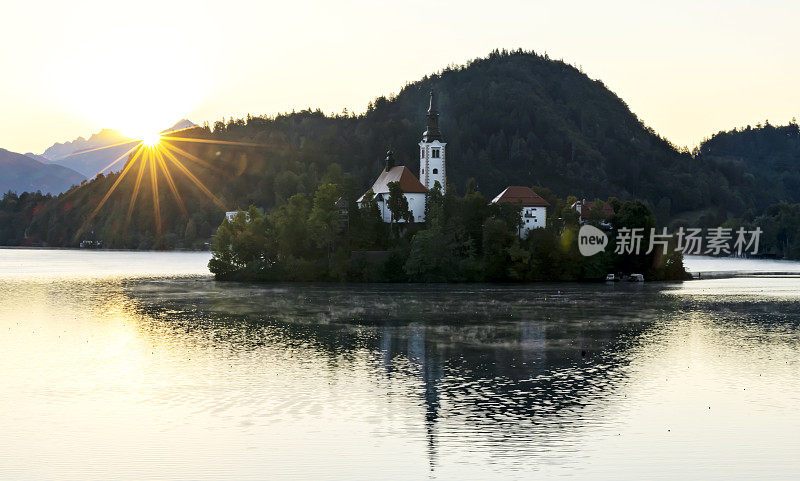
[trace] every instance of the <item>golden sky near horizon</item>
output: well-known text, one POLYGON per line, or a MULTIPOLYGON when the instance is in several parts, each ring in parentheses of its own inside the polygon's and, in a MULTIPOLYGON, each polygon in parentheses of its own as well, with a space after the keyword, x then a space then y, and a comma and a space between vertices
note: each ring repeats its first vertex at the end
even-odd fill
POLYGON ((692 146, 716 131, 759 122, 784 123, 800 115, 800 54, 795 46, 800 2, 785 0, 709 0, 650 2, 621 0, 556 2, 503 0, 493 2, 413 0, 404 2, 295 0, 291 2, 178 0, 171 2, 48 1, 30 2, 0 0, 3 24, 0 33, 0 149, 40 153, 55 142, 92 134, 103 128, 115 128, 134 137, 165 128, 184 116, 196 122, 320 107, 324 112, 363 111, 370 99, 398 92, 402 85, 454 63, 460 64, 498 48, 535 50, 581 67, 590 77, 602 80, 647 124, 678 145, 692 146))

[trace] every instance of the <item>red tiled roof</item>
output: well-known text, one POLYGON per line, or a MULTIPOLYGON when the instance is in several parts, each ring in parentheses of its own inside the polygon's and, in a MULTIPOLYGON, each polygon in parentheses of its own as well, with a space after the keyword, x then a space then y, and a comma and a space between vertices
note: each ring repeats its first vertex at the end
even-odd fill
MULTIPOLYGON (((378 178, 374 183, 371 189, 374 194, 389 194, 389 189, 388 184, 392 182, 399 182, 401 188, 404 193, 426 193, 427 191, 415 175, 405 166, 395 166, 388 170, 384 169, 378 178)), ((357 202, 362 202, 363 196, 357 202)))
POLYGON ((509 186, 502 192, 492 200, 492 203, 506 202, 511 203, 520 203, 524 207, 546 207, 550 205, 549 203, 531 189, 527 187, 519 186, 509 186))
MULTIPOLYGON (((594 204, 594 201, 581 201, 582 207, 580 210, 580 216, 583 220, 587 220, 590 212, 594 204)), ((603 202, 603 210, 604 218, 607 219, 611 218, 615 213, 613 208, 610 204, 603 202)))

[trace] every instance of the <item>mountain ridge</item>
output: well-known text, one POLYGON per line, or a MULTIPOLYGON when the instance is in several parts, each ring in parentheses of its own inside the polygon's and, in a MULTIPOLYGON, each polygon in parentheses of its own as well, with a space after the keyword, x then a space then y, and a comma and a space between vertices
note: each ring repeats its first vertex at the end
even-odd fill
POLYGON ((43 163, 24 155, 0 148, 0 170, 3 174, 0 178, 0 192, 4 193, 10 191, 19 193, 40 191, 43 193, 58 194, 83 181, 86 177, 75 171, 62 166, 43 163))
POLYGON ((62 160, 79 151, 97 148, 115 144, 120 142, 131 141, 135 139, 122 135, 119 131, 112 129, 105 128, 93 134, 87 139, 81 136, 71 141, 57 142, 45 150, 41 155, 52 161, 62 160))

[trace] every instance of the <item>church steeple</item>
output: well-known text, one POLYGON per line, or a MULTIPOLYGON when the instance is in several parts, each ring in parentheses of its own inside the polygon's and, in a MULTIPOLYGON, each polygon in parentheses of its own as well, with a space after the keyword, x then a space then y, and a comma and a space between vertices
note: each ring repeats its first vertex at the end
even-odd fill
POLYGON ((437 107, 435 93, 431 89, 429 107, 427 113, 426 129, 419 144, 420 148, 420 180, 426 189, 432 189, 438 182, 443 192, 446 188, 446 167, 445 163, 446 155, 446 144, 439 129, 439 113, 437 107))
POLYGON ((437 140, 442 142, 442 136, 440 131, 438 122, 439 118, 439 114, 437 109, 435 93, 432 89, 430 92, 430 99, 429 108, 427 114, 427 119, 426 130, 423 134, 423 142, 431 142, 437 140))

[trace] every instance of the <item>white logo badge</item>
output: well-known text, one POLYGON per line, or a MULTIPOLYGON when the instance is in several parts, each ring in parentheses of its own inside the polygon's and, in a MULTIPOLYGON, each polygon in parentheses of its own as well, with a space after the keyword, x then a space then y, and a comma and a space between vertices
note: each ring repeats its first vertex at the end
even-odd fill
POLYGON ((587 257, 592 256, 604 250, 609 241, 607 235, 598 228, 588 224, 584 224, 580 229, 578 235, 579 250, 582 255, 587 257))

